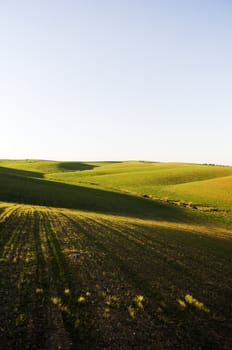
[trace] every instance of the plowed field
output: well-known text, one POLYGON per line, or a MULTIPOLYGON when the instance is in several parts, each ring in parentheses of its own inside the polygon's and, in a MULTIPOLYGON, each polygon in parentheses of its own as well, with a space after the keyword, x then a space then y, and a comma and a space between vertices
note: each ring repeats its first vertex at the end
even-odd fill
POLYGON ((170 349, 231 349, 231 306, 228 302, 232 293, 231 268, 231 232, 218 226, 207 227, 193 224, 139 219, 72 210, 3 203, 0 209, 0 342, 2 349, 170 349))

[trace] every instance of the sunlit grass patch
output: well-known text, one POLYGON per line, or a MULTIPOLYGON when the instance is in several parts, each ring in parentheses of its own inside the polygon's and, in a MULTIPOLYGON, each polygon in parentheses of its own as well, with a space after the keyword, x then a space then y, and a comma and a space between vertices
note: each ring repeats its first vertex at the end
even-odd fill
POLYGON ((85 304, 86 302, 86 298, 84 296, 80 295, 77 299, 78 304, 85 304))
POLYGON ((211 312, 210 311, 204 304, 204 303, 201 302, 195 298, 191 295, 190 294, 186 294, 184 298, 186 303, 192 306, 194 306, 194 307, 207 313, 211 312))
POLYGON ((36 288, 35 293, 38 294, 43 294, 44 293, 44 289, 42 288, 36 288))
POLYGON ((136 295, 136 298, 135 296, 134 300, 138 308, 143 309, 144 307, 143 302, 144 304, 145 299, 143 295, 136 295))
POLYGON ((131 318, 134 319, 136 318, 136 314, 140 311, 144 309, 144 304, 143 304, 145 301, 145 297, 142 295, 136 295, 133 299, 133 306, 132 304, 127 307, 128 313, 131 318))
POLYGON ((130 305, 128 308, 128 312, 129 316, 133 319, 135 319, 136 315, 136 311, 134 307, 130 305))
POLYGON ((70 313, 70 311, 68 307, 63 303, 61 298, 59 297, 54 296, 50 298, 50 299, 52 303, 53 304, 57 306, 61 311, 66 313, 70 313))
POLYGON ((107 295, 105 299, 105 304, 112 307, 112 306, 116 306, 120 300, 119 297, 118 297, 115 295, 107 295))
POLYGON ((203 302, 201 302, 197 299, 192 296, 193 295, 187 294, 186 294, 183 299, 177 299, 177 302, 181 309, 185 309, 189 306, 193 307, 197 309, 206 312, 204 313, 208 313, 210 312, 209 308, 205 306, 203 302))
POLYGON ((55 305, 61 305, 61 298, 54 296, 50 298, 52 303, 55 305))
POLYGON ((182 309, 185 309, 187 306, 184 300, 178 299, 177 300, 177 301, 179 305, 182 309))
POLYGON ((70 293, 71 293, 69 288, 65 288, 64 291, 65 296, 66 295, 70 295, 70 293))

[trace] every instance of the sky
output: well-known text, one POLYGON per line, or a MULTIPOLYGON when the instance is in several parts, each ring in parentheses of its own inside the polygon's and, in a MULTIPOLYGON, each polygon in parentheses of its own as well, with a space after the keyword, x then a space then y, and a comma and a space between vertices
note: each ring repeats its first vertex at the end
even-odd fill
POLYGON ((0 0, 0 159, 43 159, 84 161, 99 160, 133 160, 170 161, 200 163, 232 164, 232 0, 226 0, 10 0, 0 0))

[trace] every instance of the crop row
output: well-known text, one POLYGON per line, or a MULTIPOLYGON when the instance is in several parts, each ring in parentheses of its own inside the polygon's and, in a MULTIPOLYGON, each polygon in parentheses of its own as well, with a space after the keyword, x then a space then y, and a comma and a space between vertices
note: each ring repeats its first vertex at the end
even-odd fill
POLYGON ((153 348, 154 344, 159 348, 192 348, 199 347, 229 348, 229 322, 231 313, 228 303, 231 287, 230 236, 209 235, 204 228, 165 222, 160 222, 59 209, 21 205, 9 205, 2 208, 0 216, 0 343, 7 349, 49 349, 53 348, 112 349, 153 348))

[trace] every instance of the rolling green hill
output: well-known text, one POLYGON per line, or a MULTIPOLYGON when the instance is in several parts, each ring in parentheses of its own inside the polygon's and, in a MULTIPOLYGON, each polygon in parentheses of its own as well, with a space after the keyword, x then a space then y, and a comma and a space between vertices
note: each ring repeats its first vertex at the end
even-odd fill
POLYGON ((45 161, 28 160, 10 161, 2 160, 0 163, 0 174, 23 175, 21 176, 43 178, 50 181, 61 182, 66 184, 105 190, 125 192, 142 196, 144 195, 156 198, 162 198, 167 197, 171 200, 192 202, 196 205, 214 207, 220 210, 230 210, 232 206, 231 183, 232 167, 203 165, 183 163, 165 163, 139 162, 67 162, 45 161))
POLYGON ((62 162, 42 160, 0 160, 0 167, 2 167, 12 169, 21 170, 29 172, 34 172, 40 174, 45 174, 59 172, 74 171, 89 170, 95 167, 94 165, 89 165, 85 163, 77 162, 62 162))
POLYGON ((174 163, 126 162, 66 162, 23 160, 1 160, 0 166, 0 344, 5 349, 97 349, 165 349, 222 349, 229 350, 232 341, 231 306, 232 281, 231 276, 232 228, 232 167, 174 163), (177 205, 180 200, 196 203, 200 210, 177 205), (218 211, 206 212, 201 209, 205 206, 217 208, 218 211), (169 203, 171 199, 175 201, 174 205, 169 203), (164 196, 170 199, 161 200, 164 196))
POLYGON ((133 163, 129 162, 120 164, 106 164, 80 174, 76 172, 64 173, 59 173, 46 175, 46 178, 67 183, 78 184, 101 188, 108 188, 114 191, 120 190, 140 195, 145 195, 157 198, 167 197, 171 200, 181 200, 190 202, 202 206, 211 206, 218 209, 227 210, 231 209, 232 205, 231 183, 232 167, 211 166, 190 164, 180 164, 141 163, 133 163))
POLYGON ((21 176, 21 170, 20 175, 4 174, 0 174, 0 200, 5 201, 30 204, 44 205, 48 206, 70 208, 82 210, 131 216, 152 218, 156 217, 166 219, 167 215, 173 220, 177 219, 181 216, 187 218, 187 213, 182 213, 179 208, 174 207, 170 207, 166 204, 155 201, 149 201, 143 198, 131 196, 127 194, 99 189, 84 187, 44 180, 45 179, 36 179, 32 177, 21 176))

